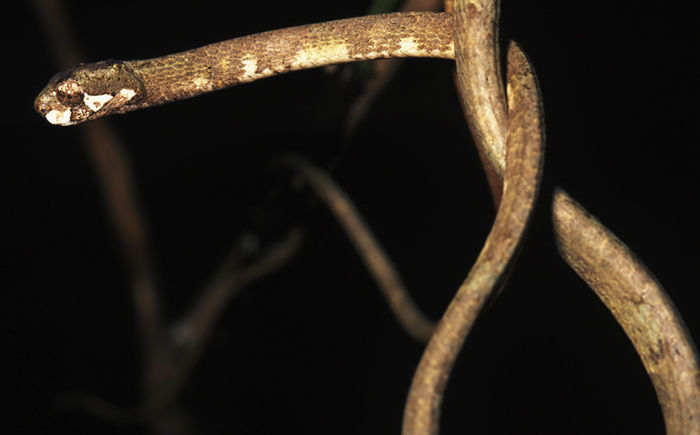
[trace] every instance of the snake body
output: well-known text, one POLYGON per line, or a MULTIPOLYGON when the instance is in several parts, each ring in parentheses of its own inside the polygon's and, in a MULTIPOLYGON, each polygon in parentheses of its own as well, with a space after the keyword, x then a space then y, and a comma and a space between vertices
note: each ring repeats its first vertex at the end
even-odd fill
POLYGON ((174 54, 146 60, 118 61, 105 61, 82 65, 54 76, 35 100, 35 109, 52 124, 72 125, 116 113, 120 113, 192 97, 231 86, 287 72, 333 64, 384 58, 413 57, 454 58, 452 15, 446 13, 413 12, 375 15, 281 29, 233 39, 174 54))

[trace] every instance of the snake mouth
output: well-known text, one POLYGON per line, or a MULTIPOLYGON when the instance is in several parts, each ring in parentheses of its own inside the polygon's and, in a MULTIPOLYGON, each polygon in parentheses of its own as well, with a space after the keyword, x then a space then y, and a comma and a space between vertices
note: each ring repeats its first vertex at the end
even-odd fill
POLYGON ((34 106, 35 111, 45 118, 50 124, 65 126, 73 125, 79 122, 75 118, 76 111, 72 108, 59 103, 55 96, 50 94, 46 95, 43 92, 35 99, 34 106))
POLYGON ((34 110, 52 124, 65 126, 75 124, 72 121, 73 114, 71 108, 61 104, 56 97, 56 92, 52 90, 50 86, 47 86, 34 101, 34 110))
POLYGON ((143 86, 123 62, 111 61, 103 61, 92 64, 84 64, 71 70, 55 75, 37 97, 34 102, 34 109, 51 124, 65 126, 78 124, 89 120, 96 119, 114 113, 120 113, 129 110, 123 106, 134 102, 143 86))
POLYGON ((50 123, 56 125, 68 126, 76 123, 76 113, 79 112, 79 106, 82 105, 82 90, 77 83, 73 83, 73 88, 70 93, 64 89, 60 90, 55 87, 55 77, 40 93, 34 101, 34 109, 50 123))

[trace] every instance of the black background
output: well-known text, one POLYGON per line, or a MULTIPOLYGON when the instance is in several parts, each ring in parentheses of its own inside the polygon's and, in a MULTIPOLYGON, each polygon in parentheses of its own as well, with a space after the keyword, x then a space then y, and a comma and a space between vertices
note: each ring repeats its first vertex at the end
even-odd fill
MULTIPOLYGON (((487 189, 453 86, 451 61, 410 60, 383 94, 347 145, 342 139, 343 96, 337 93, 338 77, 319 70, 288 74, 179 103, 111 118, 131 159, 156 258, 158 282, 169 320, 187 307, 237 237, 246 229, 271 242, 289 225, 302 221, 308 237, 300 253, 284 270, 254 284, 227 307, 210 344, 182 396, 181 405, 198 433, 399 433, 406 392, 423 347, 401 332, 347 239, 325 208, 271 193, 282 180, 269 172, 269 161, 286 152, 297 152, 324 167, 337 160, 333 175, 354 200, 396 264, 420 307, 437 319, 476 257, 494 216, 487 189)), ((548 208, 554 184, 565 188, 635 251, 665 287, 696 339, 700 334, 698 286, 698 166, 696 50, 698 26, 681 3, 651 8, 639 2, 545 2, 503 1, 501 40, 516 39, 531 57, 541 82, 547 121, 547 160, 540 206, 509 287, 484 314, 470 336, 450 380, 443 409, 442 433, 662 433, 664 425, 651 383, 627 338, 594 294, 559 258, 553 247, 548 208)), ((138 400, 138 357, 124 263, 77 128, 52 127, 32 111, 32 100, 57 69, 31 3, 7 13, 3 66, 3 144, 0 164, 4 259, 0 268, 4 300, 4 395, 12 404, 3 408, 2 425, 10 433, 135 433, 139 428, 109 424, 82 413, 57 409, 55 400, 65 391, 88 391, 127 408, 138 400)), ((259 2, 243 6, 213 2, 113 2, 71 1, 67 11, 89 60, 148 58, 254 32, 364 14, 369 2, 259 2)))

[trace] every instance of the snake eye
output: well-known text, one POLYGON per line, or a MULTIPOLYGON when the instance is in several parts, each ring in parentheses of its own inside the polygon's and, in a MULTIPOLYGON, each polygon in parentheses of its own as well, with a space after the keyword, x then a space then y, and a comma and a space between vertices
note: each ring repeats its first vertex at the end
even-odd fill
POLYGON ((84 95, 83 88, 79 83, 72 79, 68 79, 59 83, 56 88, 56 98, 63 106, 74 107, 83 103, 84 95))
POLYGON ((83 100, 83 92, 74 93, 70 93, 59 91, 57 91, 56 96, 57 100, 62 104, 66 106, 73 107, 82 104, 83 100))

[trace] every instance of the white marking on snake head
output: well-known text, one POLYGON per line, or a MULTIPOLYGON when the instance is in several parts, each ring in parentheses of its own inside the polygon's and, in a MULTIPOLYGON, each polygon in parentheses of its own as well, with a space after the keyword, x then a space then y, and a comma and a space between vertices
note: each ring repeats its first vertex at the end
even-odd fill
POLYGON ((85 105, 95 112, 99 111, 103 106, 113 98, 113 96, 109 94, 95 95, 90 95, 85 92, 83 101, 85 105))
POLYGON ((126 88, 124 88, 119 91, 118 95, 120 98, 124 99, 124 102, 131 100, 136 94, 136 91, 126 88))
POLYGON ((71 108, 67 108, 63 110, 52 109, 45 116, 48 122, 55 125, 71 125, 71 108))
POLYGON ((136 92, 134 90, 126 88, 120 90, 119 95, 128 99, 129 99, 133 98, 136 94, 136 92))

